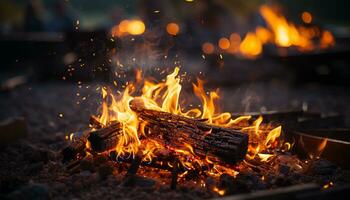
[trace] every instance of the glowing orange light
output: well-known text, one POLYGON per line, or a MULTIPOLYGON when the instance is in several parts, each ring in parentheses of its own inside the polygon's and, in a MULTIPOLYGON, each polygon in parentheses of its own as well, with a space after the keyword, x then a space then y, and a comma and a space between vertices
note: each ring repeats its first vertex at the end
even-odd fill
POLYGON ((304 11, 301 16, 302 19, 304 23, 310 24, 312 21, 312 17, 311 13, 310 13, 306 11, 304 11))
POLYGON ((232 33, 229 38, 230 45, 230 49, 229 47, 228 52, 233 53, 233 54, 238 52, 239 51, 240 41, 241 43, 241 38, 239 34, 237 33, 232 33))
POLYGON ((168 34, 173 35, 177 35, 179 33, 180 29, 179 25, 175 23, 169 23, 168 25, 167 23, 166 30, 168 33, 168 34))
POLYGON ((324 31, 322 34, 322 36, 320 42, 320 47, 323 48, 327 48, 335 45, 335 41, 334 37, 331 32, 327 31, 324 31))
POLYGON ((287 21, 286 18, 276 13, 269 7, 265 5, 264 5, 260 7, 260 12, 263 18, 264 18, 268 25, 271 29, 274 35, 274 38, 275 42, 278 46, 285 47, 289 47, 293 45, 305 50, 312 50, 313 48, 313 44, 311 40, 306 36, 301 33, 297 28, 297 27, 287 21))
POLYGON ((239 34, 237 33, 232 33, 230 36, 230 43, 233 44, 233 43, 236 44, 238 43, 239 44, 241 40, 241 38, 239 34))
POLYGON ((127 26, 127 30, 129 34, 134 35, 139 35, 144 33, 145 29, 145 24, 140 20, 133 20, 129 21, 129 22, 127 26))
MULTIPOLYGON (((243 124, 248 124, 252 116, 243 116, 236 118, 232 118, 231 114, 227 112, 222 113, 218 111, 218 106, 216 103, 219 98, 218 91, 205 91, 202 80, 198 80, 197 84, 193 84, 193 93, 197 96, 201 103, 199 108, 194 108, 187 110, 179 103, 183 101, 180 97, 182 87, 179 73, 180 68, 176 67, 173 72, 168 75, 165 80, 158 83, 154 82, 150 79, 143 80, 142 71, 136 71, 136 84, 141 86, 141 92, 138 96, 134 96, 135 86, 133 83, 129 83, 120 95, 114 96, 110 89, 102 88, 102 95, 101 114, 98 120, 103 126, 107 126, 111 121, 117 121, 122 125, 121 133, 115 136, 118 142, 114 149, 117 153, 118 157, 124 155, 134 155, 138 152, 142 152, 144 156, 143 161, 151 161, 156 155, 154 151, 169 148, 147 137, 151 134, 146 126, 147 122, 140 120, 137 113, 132 110, 130 106, 131 101, 138 104, 147 109, 166 112, 187 117, 200 119, 207 123, 232 128, 238 128, 243 132, 248 134, 250 139, 258 145, 249 145, 248 150, 247 159, 254 159, 261 162, 269 162, 274 156, 274 154, 267 154, 266 150, 270 148, 275 148, 277 143, 276 139, 280 136, 281 127, 274 128, 262 128, 262 117, 256 119, 252 126, 243 124), (141 140, 141 136, 146 139, 141 140)), ((214 166, 207 173, 213 176, 219 176, 224 173, 235 176, 239 173, 231 168, 217 164, 215 158, 208 154, 205 159, 197 157, 196 153, 197 149, 184 141, 178 148, 171 147, 172 151, 179 155, 179 160, 186 169, 194 169, 197 164, 202 165, 211 164, 214 166)), ((221 195, 225 194, 225 191, 217 189, 217 193, 221 195)), ((210 129, 202 137, 212 133, 210 129)), ((87 148, 90 148, 90 144, 86 143, 87 148)), ((172 167, 172 163, 165 163, 172 167)))
POLYGON ((253 33, 252 32, 248 32, 247 34, 240 45, 240 52, 248 57, 255 57, 262 53, 262 44, 258 37, 253 33))
POLYGON ((119 26, 119 30, 121 33, 125 33, 128 32, 129 20, 124 20, 120 22, 119 26))
POLYGON ((258 26, 255 31, 256 35, 263 44, 264 44, 272 40, 273 37, 270 31, 267 29, 260 26, 258 26))
POLYGON ((227 38, 223 37, 222 39, 221 37, 218 43, 218 46, 222 49, 224 50, 229 48, 230 46, 230 42, 227 38))
POLYGON ((203 44, 202 47, 202 51, 206 54, 212 54, 214 52, 215 48, 213 44, 208 42, 207 42, 203 44))
POLYGON ((218 187, 214 187, 213 190, 215 192, 222 196, 225 194, 225 190, 217 188, 218 187))

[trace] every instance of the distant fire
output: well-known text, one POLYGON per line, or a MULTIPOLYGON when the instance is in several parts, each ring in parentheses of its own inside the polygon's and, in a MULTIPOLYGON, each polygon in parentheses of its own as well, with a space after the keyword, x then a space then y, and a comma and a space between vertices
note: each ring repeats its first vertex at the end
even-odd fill
POLYGON ((127 35, 140 35, 144 33, 146 29, 145 25, 142 20, 133 19, 131 20, 124 20, 119 23, 119 24, 112 27, 111 31, 111 35, 114 37, 121 37, 127 35))
MULTIPOLYGON (((263 51, 263 45, 266 44, 271 43, 279 47, 295 47, 301 51, 310 51, 319 48, 323 49, 331 47, 335 45, 335 40, 333 34, 329 31, 321 29, 315 26, 303 27, 305 26, 297 26, 287 20, 286 18, 275 11, 270 7, 264 5, 260 7, 260 13, 267 25, 267 27, 258 26, 254 32, 249 32, 243 37, 242 41, 239 41, 231 39, 229 40, 221 38, 218 43, 220 49, 229 53, 242 55, 243 57, 254 58, 260 55, 263 51)), ((301 18, 304 23, 311 25, 313 18, 310 12, 302 12, 301 18)), ((214 53, 211 51, 206 51, 202 51, 207 54, 214 53)))

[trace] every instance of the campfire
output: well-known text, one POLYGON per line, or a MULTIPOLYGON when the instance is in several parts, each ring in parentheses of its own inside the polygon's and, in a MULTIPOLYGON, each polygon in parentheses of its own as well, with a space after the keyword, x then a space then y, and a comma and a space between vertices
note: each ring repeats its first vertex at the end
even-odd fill
MULTIPOLYGON (((259 12, 266 24, 266 27, 262 26, 257 26, 254 31, 247 32, 242 40, 238 33, 232 33, 229 38, 222 37, 218 42, 218 49, 226 53, 235 54, 248 58, 255 58, 262 54, 264 45, 273 45, 279 48, 294 48, 301 52, 308 52, 316 50, 325 49, 335 46, 335 40, 333 35, 330 31, 322 29, 316 25, 311 24, 313 19, 311 13, 307 12, 302 13, 301 18, 304 24, 298 26, 288 20, 279 12, 277 7, 262 5, 260 8, 259 12)), ((207 54, 213 53, 215 47, 210 43, 204 43, 202 47, 203 52, 207 54)), ((281 51, 282 55, 285 51, 281 51)))
POLYGON ((350 72, 350 33, 347 6, 339 7, 336 1, 314 2, 198 0, 168 1, 151 0, 121 1, 74 1, 53 0, 5 1, 0 3, 3 13, 0 18, 0 43, 4 47, 0 88, 0 103, 2 107, 0 126, 0 199, 127 199, 131 200, 230 199, 348 199, 350 187, 350 135, 349 82, 350 72))
MULTIPOLYGON (((99 115, 91 116, 89 129, 81 134, 71 134, 69 138, 70 143, 62 152, 64 161, 69 162, 67 169, 72 172, 76 171, 80 162, 98 157, 107 158, 121 174, 125 174, 125 179, 129 182, 134 179, 137 173, 147 177, 155 177, 154 170, 159 170, 163 173, 167 172, 168 176, 155 176, 160 182, 170 184, 171 188, 175 189, 177 184, 185 184, 190 181, 195 182, 199 186, 222 195, 226 193, 225 187, 216 182, 224 176, 234 178, 243 171, 258 172, 262 181, 271 174, 278 174, 282 168, 287 166, 290 170, 299 173, 307 173, 309 164, 300 160, 288 152, 292 144, 285 141, 282 136, 282 127, 277 125, 264 123, 261 116, 253 120, 253 116, 245 116, 233 117, 229 112, 218 112, 219 93, 215 91, 205 92, 202 79, 193 84, 193 93, 202 103, 196 108, 186 109, 190 103, 183 100, 181 94, 181 80, 178 67, 171 74, 167 75, 166 80, 156 83, 150 78, 141 81, 139 72, 135 83, 128 83, 123 92, 115 93, 109 88, 102 87, 102 98, 101 111, 99 115), (210 184, 206 181, 209 179, 217 180, 210 184)), ((326 144, 320 144, 314 152, 318 157, 326 144)))

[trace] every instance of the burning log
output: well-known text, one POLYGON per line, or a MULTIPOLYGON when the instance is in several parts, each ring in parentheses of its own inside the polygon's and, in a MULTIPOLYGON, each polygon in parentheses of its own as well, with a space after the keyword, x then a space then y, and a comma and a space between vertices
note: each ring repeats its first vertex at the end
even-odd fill
POLYGON ((85 151, 87 139, 89 137, 90 133, 90 131, 84 131, 81 136, 78 136, 77 139, 75 139, 66 147, 61 152, 63 156, 63 162, 66 162, 74 159, 78 157, 79 156, 84 157, 85 155, 85 151))
POLYGON ((119 135, 121 128, 121 124, 117 122, 111 122, 110 125, 92 132, 89 134, 88 138, 87 138, 90 143, 91 149, 92 149, 97 152, 102 152, 108 149, 111 149, 116 146, 117 142, 117 135, 119 135))
MULTIPOLYGON (((187 148, 189 151, 202 159, 208 159, 213 162, 225 164, 233 164, 243 159, 246 155, 248 143, 248 135, 237 130, 218 126, 206 123, 201 120, 193 119, 165 112, 146 109, 135 100, 131 102, 131 107, 138 115, 140 121, 146 122, 145 130, 147 131, 147 137, 156 141, 171 149, 182 149, 187 148)), ((84 152, 87 139, 93 151, 98 152, 102 152, 111 149, 116 146, 120 132, 122 129, 120 122, 112 122, 105 127, 92 132, 86 132, 62 152, 66 161, 72 159, 78 154, 84 152)))
POLYGON ((131 107, 138 115, 140 120, 147 122, 145 129, 147 132, 147 137, 155 140, 163 144, 164 146, 175 149, 182 149, 187 146, 191 152, 203 159, 209 158, 211 161, 226 164, 233 164, 244 159, 247 151, 248 141, 248 135, 237 130, 218 126, 206 123, 201 121, 165 112, 146 109, 137 100, 131 101, 131 107))
POLYGON ((117 134, 120 129, 120 124, 116 122, 112 122, 109 126, 93 131, 88 130, 84 131, 81 135, 74 138, 72 142, 66 147, 62 150, 63 160, 65 162, 72 160, 78 157, 79 156, 84 157, 85 155, 86 144, 88 140, 89 140, 95 151, 98 151, 102 149, 105 149, 114 145, 115 145, 115 139, 111 139, 117 134))

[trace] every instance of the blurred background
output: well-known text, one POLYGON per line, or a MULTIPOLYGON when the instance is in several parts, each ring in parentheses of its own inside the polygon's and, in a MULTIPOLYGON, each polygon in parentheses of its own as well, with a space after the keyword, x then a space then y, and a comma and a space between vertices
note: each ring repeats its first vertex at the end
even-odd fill
MULTIPOLYGON (((235 0, 137 0, 133 1, 113 0, 85 1, 81 0, 2 0, 0 4, 0 49, 1 63, 0 74, 2 98, 22 98, 17 96, 11 96, 17 88, 24 90, 35 87, 39 90, 48 85, 53 88, 43 89, 43 96, 57 92, 56 87, 69 87, 65 93, 70 93, 72 102, 83 102, 82 95, 75 95, 77 90, 98 83, 108 83, 121 86, 135 77, 135 69, 141 69, 143 74, 163 77, 176 66, 180 66, 183 73, 189 74, 188 82, 193 81, 196 76, 202 77, 209 88, 221 88, 225 109, 234 112, 300 109, 323 110, 328 113, 335 112, 348 115, 349 111, 348 101, 349 97, 348 86, 350 82, 350 25, 349 2, 345 0, 299 0, 295 1, 279 0, 235 0)), ((2 100, 3 107, 7 107, 9 113, 14 112, 11 108, 12 101, 2 100)), ((89 87, 93 92, 97 88, 89 87)))

